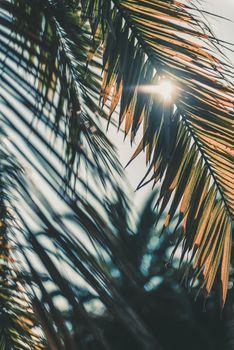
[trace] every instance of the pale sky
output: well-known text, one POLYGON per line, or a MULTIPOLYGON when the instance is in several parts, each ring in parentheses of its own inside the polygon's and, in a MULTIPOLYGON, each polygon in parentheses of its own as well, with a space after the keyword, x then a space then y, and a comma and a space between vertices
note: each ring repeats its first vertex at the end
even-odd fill
MULTIPOLYGON (((221 20, 223 19, 210 20, 212 24, 214 32, 218 35, 216 36, 221 39, 229 42, 234 44, 234 35, 233 37, 234 31, 234 0, 211 0, 207 1, 200 1, 205 4, 203 5, 205 9, 218 15, 221 16, 225 17, 229 19, 229 21, 221 20)), ((234 53, 229 52, 229 56, 233 63, 234 63, 234 53)), ((233 45, 233 49, 234 51, 234 47, 233 45)))

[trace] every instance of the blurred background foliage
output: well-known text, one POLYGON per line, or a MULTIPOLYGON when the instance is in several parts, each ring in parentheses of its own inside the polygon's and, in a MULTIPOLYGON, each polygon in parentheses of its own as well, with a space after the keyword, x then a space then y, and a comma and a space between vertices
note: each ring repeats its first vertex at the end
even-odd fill
MULTIPOLYGON (((102 266, 112 278, 112 282, 129 307, 137 314, 141 322, 145 324, 150 334, 158 340, 162 349, 192 349, 208 349, 212 350, 228 348, 227 309, 231 310, 229 304, 222 314, 219 305, 219 293, 217 284, 210 297, 206 299, 202 292, 198 294, 200 287, 199 283, 188 291, 185 284, 181 283, 183 273, 186 269, 185 263, 178 269, 180 253, 171 261, 170 257, 176 240, 176 232, 170 232, 160 235, 161 230, 155 227, 155 221, 157 217, 154 208, 156 194, 154 192, 140 212, 140 216, 134 229, 129 228, 128 211, 123 210, 122 205, 118 202, 110 206, 109 214, 115 233, 124 244, 126 257, 130 264, 129 269, 123 270, 114 260, 108 260, 104 263, 100 260, 102 266)), ((108 308, 100 302, 99 298, 86 290, 81 290, 80 298, 89 311, 90 315, 101 330, 108 344, 109 349, 143 349, 136 338, 123 323, 113 317, 108 308)), ((86 341, 85 349, 100 349, 90 333, 84 327, 82 335, 86 341)), ((186 285, 191 281, 188 275, 186 285)), ((68 312, 68 321, 70 316, 68 312)))

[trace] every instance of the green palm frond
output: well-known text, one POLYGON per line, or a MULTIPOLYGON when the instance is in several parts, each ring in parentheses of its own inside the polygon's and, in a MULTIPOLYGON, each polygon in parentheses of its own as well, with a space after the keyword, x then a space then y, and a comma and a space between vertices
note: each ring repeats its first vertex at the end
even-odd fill
POLYGON ((130 133, 132 142, 141 124, 143 125, 143 137, 133 157, 137 156, 141 151, 145 151, 149 170, 139 186, 151 180, 155 184, 161 181, 161 195, 158 203, 161 211, 168 209, 164 227, 168 226, 179 208, 180 214, 179 223, 183 232, 181 238, 183 258, 189 251, 194 259, 195 274, 204 276, 204 285, 209 294, 220 265, 223 290, 222 295, 222 305, 225 301, 227 290, 234 208, 233 176, 234 172, 234 141, 233 124, 234 90, 229 78, 233 78, 233 68, 220 52, 225 44, 215 38, 206 23, 202 21, 196 8, 176 1, 147 0, 113 1, 88 1, 81 1, 84 17, 88 20, 93 28, 94 36, 102 42, 104 37, 103 67, 104 73, 101 95, 103 103, 110 99, 110 117, 120 101, 120 110, 119 123, 124 125, 125 134, 130 133), (174 88, 173 97, 167 102, 154 92, 154 86, 163 81, 170 81, 174 88))

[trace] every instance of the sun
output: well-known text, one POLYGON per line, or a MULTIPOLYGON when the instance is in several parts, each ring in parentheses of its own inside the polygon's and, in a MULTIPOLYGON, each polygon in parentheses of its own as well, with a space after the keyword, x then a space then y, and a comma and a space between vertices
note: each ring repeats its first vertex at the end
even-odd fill
POLYGON ((172 83, 168 80, 161 80, 158 85, 154 85, 153 88, 154 92, 162 96, 164 100, 168 100, 171 99, 173 92, 173 87, 172 83))
POLYGON ((171 100, 175 92, 175 88, 173 84, 170 80, 164 79, 160 79, 157 84, 147 85, 142 86, 140 89, 146 93, 154 94, 157 95, 161 96, 161 97, 165 102, 171 100))

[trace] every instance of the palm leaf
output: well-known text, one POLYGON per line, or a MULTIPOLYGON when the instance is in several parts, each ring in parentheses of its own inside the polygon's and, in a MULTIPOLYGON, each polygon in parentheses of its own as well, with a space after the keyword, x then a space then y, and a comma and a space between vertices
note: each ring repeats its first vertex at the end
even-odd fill
MULTIPOLYGON (((82 298, 82 291, 87 289, 87 295, 95 296, 109 311, 113 318, 132 334, 140 346, 146 349, 155 349, 158 343, 136 311, 130 307, 124 296, 119 291, 118 286, 108 272, 108 263, 110 259, 114 261, 126 278, 131 279, 133 284, 139 284, 141 278, 130 264, 128 251, 116 233, 124 229, 118 214, 118 224, 115 229, 109 217, 112 213, 108 204, 115 200, 116 194, 121 200, 121 214, 127 206, 126 197, 118 187, 114 188, 106 175, 105 182, 107 187, 102 190, 104 193, 111 184, 112 190, 111 199, 107 200, 101 190, 99 174, 96 168, 96 164, 91 164, 94 184, 88 184, 79 177, 74 188, 68 181, 65 190, 61 190, 60 184, 64 181, 61 172, 53 165, 54 157, 48 161, 45 154, 28 141, 28 145, 40 161, 40 167, 23 153, 23 158, 41 178, 39 183, 44 193, 18 164, 15 154, 20 158, 20 148, 11 140, 5 140, 0 149, 1 160, 7 165, 1 170, 7 186, 6 191, 9 197, 7 205, 14 214, 10 236, 18 252, 18 259, 21 269, 21 277, 25 284, 26 294, 30 296, 34 313, 45 335, 49 349, 76 349, 78 343, 81 349, 87 349, 87 337, 91 337, 92 341, 103 349, 109 349, 108 343, 96 319, 86 310, 87 304, 82 298), (55 205, 49 197, 56 198, 55 205), (67 307, 63 309, 64 302, 67 307)), ((19 328, 19 336, 24 338, 24 333, 19 328)), ((53 156, 58 156, 55 148, 53 156)))
POLYGON ((93 26, 97 26, 95 19, 99 21, 101 34, 94 29, 96 40, 104 38, 103 66, 104 74, 101 94, 103 102, 111 100, 110 116, 120 100, 120 110, 119 123, 124 125, 125 134, 130 133, 132 142, 139 127, 143 123, 143 137, 133 158, 142 151, 146 151, 146 157, 149 168, 140 186, 152 179, 155 185, 161 180, 161 194, 158 202, 161 212, 167 209, 166 228, 180 208, 179 224, 183 232, 179 242, 183 244, 182 258, 188 252, 196 256, 194 264, 195 273, 202 274, 208 295, 220 264, 222 272, 220 276, 223 288, 222 297, 222 306, 226 298, 234 208, 233 193, 234 153, 233 118, 234 89, 228 77, 233 77, 233 68, 220 52, 224 44, 215 38, 194 7, 174 1, 114 1, 107 2, 97 1, 81 1, 83 13, 93 26), (175 88, 171 100, 167 101, 155 93, 154 86, 163 81, 170 81, 175 88))
POLYGON ((7 113, 3 113, 4 119, 12 121, 12 114, 24 123, 26 118, 32 135, 38 122, 56 135, 59 134, 63 142, 67 173, 70 174, 70 167, 78 165, 83 153, 85 153, 95 161, 120 171, 117 159, 114 154, 112 145, 101 130, 96 115, 106 116, 98 107, 98 87, 100 83, 100 79, 91 66, 87 67, 87 56, 93 43, 90 39, 89 27, 82 25, 70 6, 62 2, 38 1, 1 1, 0 12, 1 30, 0 34, 1 46, 1 104, 7 106, 7 113))
POLYGON ((98 264, 95 257, 78 238, 77 226, 82 237, 86 235, 86 241, 94 240, 98 248, 112 251, 125 269, 120 248, 115 252, 110 236, 111 230, 106 219, 104 195, 108 194, 112 196, 121 192, 115 178, 121 173, 121 168, 110 143, 99 126, 96 114, 105 115, 98 106, 98 97, 99 77, 86 65, 87 55, 91 46, 89 27, 83 27, 73 11, 73 6, 67 6, 64 2, 36 1, 2 1, 0 9, 1 39, 1 85, 0 90, 1 120, 5 130, 1 152, 1 156, 13 169, 17 168, 18 172, 9 172, 7 179, 9 192, 13 199, 9 205, 14 213, 16 225, 13 230, 13 239, 20 252, 20 261, 24 277, 28 281, 27 288, 32 292, 34 311, 42 327, 50 349, 75 349, 78 344, 86 349, 86 344, 79 332, 75 340, 72 333, 77 333, 81 325, 91 332, 91 336, 95 338, 102 348, 108 348, 95 321, 86 311, 78 293, 71 286, 71 280, 58 270, 58 264, 62 259, 75 276, 74 285, 79 292, 81 288, 77 280, 81 279, 102 296, 103 302, 113 306, 113 314, 121 319, 142 344, 152 343, 156 342, 143 323, 138 318, 127 306, 120 295, 115 302, 116 291, 111 292, 111 283, 98 264), (52 284, 57 290, 57 294, 67 302, 72 312, 72 319, 68 321, 49 293, 52 284), (58 200, 61 205, 60 210, 65 210, 75 217, 76 230, 72 232, 59 217, 62 213, 57 208, 58 200), (50 284, 42 282, 41 268, 50 284), (50 239, 51 251, 46 248, 50 239), (34 226, 42 233, 37 235, 34 226), (61 254, 56 253, 61 245, 61 254), (39 239, 43 235, 43 242, 39 239))

